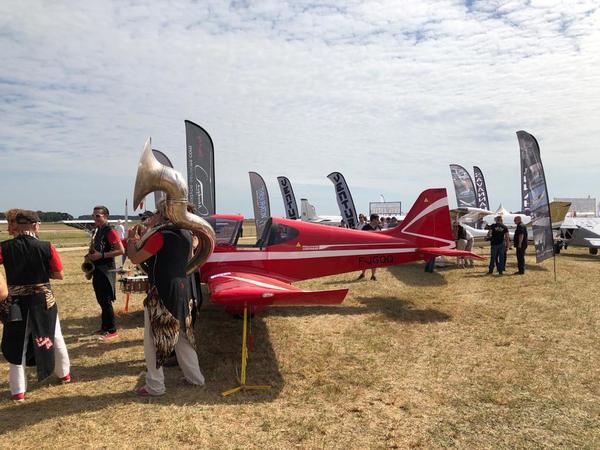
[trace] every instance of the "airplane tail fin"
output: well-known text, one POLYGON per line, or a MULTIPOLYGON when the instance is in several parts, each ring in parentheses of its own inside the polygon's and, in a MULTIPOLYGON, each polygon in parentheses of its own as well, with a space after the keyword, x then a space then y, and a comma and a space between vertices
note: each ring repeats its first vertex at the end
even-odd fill
POLYGON ((448 203, 446 188, 439 188, 437 189, 429 189, 422 192, 402 222, 397 226, 391 229, 383 230, 382 233, 405 239, 409 241, 415 242, 416 247, 421 248, 442 247, 451 248, 455 247, 454 237, 452 232, 450 214, 448 203))
POLYGON ((316 211, 315 207, 311 204, 310 204, 308 200, 302 197, 301 202, 301 218, 304 220, 311 219, 317 217, 316 211))

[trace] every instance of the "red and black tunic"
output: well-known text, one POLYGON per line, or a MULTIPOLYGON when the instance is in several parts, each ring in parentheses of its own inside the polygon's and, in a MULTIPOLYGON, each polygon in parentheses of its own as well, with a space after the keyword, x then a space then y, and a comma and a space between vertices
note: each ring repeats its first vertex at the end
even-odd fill
POLYGON ((190 283, 186 273, 186 265, 190 255, 192 243, 191 234, 186 230, 165 228, 157 232, 146 241, 142 249, 154 255, 146 261, 150 286, 155 286, 162 302, 172 315, 182 323, 189 314, 189 301, 191 297, 190 283))
POLYGON ((191 253, 192 241, 190 231, 173 228, 164 228, 154 233, 141 248, 154 255, 144 262, 151 287, 144 304, 147 309, 156 353, 156 368, 160 367, 172 352, 179 338, 180 332, 184 332, 191 345, 195 345, 191 313, 192 303, 190 283, 186 273, 186 265, 191 253))
MULTIPOLYGON (((7 321, 4 326, 1 348, 4 355, 9 362, 17 365, 22 364, 22 359, 26 328, 28 321, 31 334, 29 345, 33 350, 33 354, 37 368, 38 380, 42 380, 49 376, 54 370, 54 335, 57 313, 57 307, 54 302, 49 306, 46 295, 42 292, 25 295, 14 294, 14 292, 49 283, 51 272, 59 272, 63 270, 61 261, 54 247, 49 242, 41 241, 29 235, 20 235, 12 239, 0 243, 0 264, 4 264, 12 303, 20 309, 21 320, 7 321)), ((28 357, 28 363, 32 362, 28 357)))
MULTIPOLYGON (((94 237, 93 247, 97 252, 104 253, 110 252, 120 240, 118 233, 111 225, 107 224, 98 228, 94 237)), ((104 258, 94 261, 95 269, 93 275, 94 278, 105 277, 111 287, 107 287, 112 293, 107 293, 111 300, 116 300, 116 292, 115 288, 116 284, 116 280, 115 263, 114 258, 104 258)), ((97 283, 96 281, 95 285, 103 285, 103 283, 97 283)))

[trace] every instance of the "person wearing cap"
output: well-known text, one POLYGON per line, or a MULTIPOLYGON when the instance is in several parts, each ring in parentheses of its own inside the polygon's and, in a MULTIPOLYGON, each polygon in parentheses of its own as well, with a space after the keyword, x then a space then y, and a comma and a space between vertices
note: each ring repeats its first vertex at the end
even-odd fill
POLYGON ((495 266, 500 276, 502 275, 505 269, 505 255, 510 245, 508 228, 503 223, 502 216, 499 215, 495 217, 495 223, 490 226, 488 230, 488 237, 490 240, 491 249, 490 260, 488 271, 489 275, 493 274, 494 268, 495 266))
POLYGON ((93 210, 93 218, 96 226, 92 240, 91 251, 88 256, 95 266, 92 276, 92 283, 97 301, 101 308, 101 327, 95 333, 100 335, 100 339, 109 340, 118 337, 115 321, 114 309, 112 304, 116 297, 115 284, 116 286, 115 257, 124 254, 124 247, 115 229, 108 223, 109 211, 105 206, 96 206, 93 210))
POLYGON ((153 231, 144 235, 143 240, 136 226, 128 230, 127 250, 129 259, 135 264, 143 264, 147 269, 150 285, 150 289, 144 303, 144 352, 147 370, 144 385, 136 390, 137 394, 143 396, 159 396, 165 393, 163 366, 174 349, 180 367, 188 384, 196 386, 204 386, 205 380, 200 369, 195 346, 195 340, 192 322, 192 297, 189 279, 186 273, 186 264, 192 252, 192 237, 190 232, 176 227, 169 223, 169 219, 159 206, 159 210, 148 222, 148 227, 156 227, 153 231))
POLYGON ((9 385, 13 400, 20 402, 24 400, 27 386, 27 379, 25 375, 25 364, 34 361, 37 369, 38 382, 44 380, 53 373, 65 384, 71 381, 70 364, 66 346, 61 330, 56 302, 50 284, 50 279, 63 279, 63 267, 59 256, 52 244, 38 239, 39 219, 36 212, 22 210, 15 215, 14 238, 0 243, 0 263, 5 266, 8 289, 10 297, 1 303, 2 317, 4 324, 1 347, 2 352, 9 363, 9 385))

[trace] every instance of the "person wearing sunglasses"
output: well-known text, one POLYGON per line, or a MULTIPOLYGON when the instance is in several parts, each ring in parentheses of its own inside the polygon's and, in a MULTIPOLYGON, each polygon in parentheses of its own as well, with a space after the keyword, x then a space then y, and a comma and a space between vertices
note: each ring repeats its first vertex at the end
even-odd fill
POLYGON ((124 247, 116 230, 108 223, 109 211, 107 207, 101 205, 94 207, 92 216, 96 227, 92 239, 91 250, 88 256, 89 260, 93 262, 94 266, 92 277, 92 283, 97 301, 101 308, 101 327, 95 333, 100 335, 101 340, 110 340, 118 337, 115 321, 114 309, 112 303, 116 298, 115 285, 116 287, 115 257, 124 254, 124 247))

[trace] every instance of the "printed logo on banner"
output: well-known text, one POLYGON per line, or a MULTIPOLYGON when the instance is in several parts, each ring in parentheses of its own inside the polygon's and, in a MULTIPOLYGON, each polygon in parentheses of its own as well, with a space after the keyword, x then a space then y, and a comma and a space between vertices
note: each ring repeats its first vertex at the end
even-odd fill
POLYGON ((277 177, 282 195, 287 218, 294 220, 299 218, 297 206, 294 194, 292 188, 291 184, 286 177, 277 177))
POLYGON ((196 208, 196 214, 202 217, 205 217, 215 213, 214 176, 214 148, 212 140, 206 131, 201 127, 189 121, 185 121, 186 129, 186 146, 187 166, 188 196, 189 200, 196 208))
POLYGON ((338 172, 334 172, 327 176, 334 183, 337 200, 341 215, 345 222, 348 228, 356 228, 358 222, 354 205, 348 187, 342 174, 338 172))
POLYGON ((473 167, 474 173, 474 181, 476 190, 477 200, 477 207, 484 209, 489 209, 489 203, 485 181, 483 174, 480 168, 476 166, 473 167))

